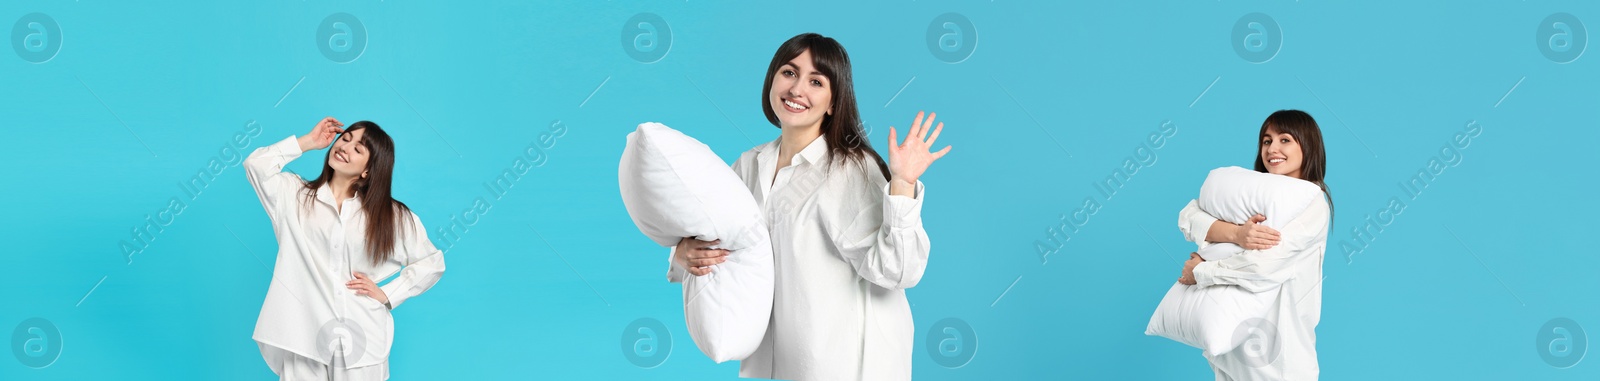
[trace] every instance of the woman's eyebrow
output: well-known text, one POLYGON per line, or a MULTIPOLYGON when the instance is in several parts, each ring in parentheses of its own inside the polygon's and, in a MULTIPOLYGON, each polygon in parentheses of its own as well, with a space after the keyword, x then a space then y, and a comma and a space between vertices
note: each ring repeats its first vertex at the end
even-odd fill
MULTIPOLYGON (((784 64, 784 65, 798 70, 799 66, 797 62, 792 60, 784 64)), ((806 75, 823 75, 819 70, 813 69, 806 75)))

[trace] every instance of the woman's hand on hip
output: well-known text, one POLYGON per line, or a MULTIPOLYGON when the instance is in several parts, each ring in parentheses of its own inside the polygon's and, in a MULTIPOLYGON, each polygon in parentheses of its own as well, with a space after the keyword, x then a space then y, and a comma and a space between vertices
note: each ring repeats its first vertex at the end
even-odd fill
POLYGON ((358 295, 364 295, 372 298, 380 303, 387 305, 389 301, 385 293, 367 275, 360 272, 353 272, 355 279, 347 282, 347 288, 355 290, 358 295))

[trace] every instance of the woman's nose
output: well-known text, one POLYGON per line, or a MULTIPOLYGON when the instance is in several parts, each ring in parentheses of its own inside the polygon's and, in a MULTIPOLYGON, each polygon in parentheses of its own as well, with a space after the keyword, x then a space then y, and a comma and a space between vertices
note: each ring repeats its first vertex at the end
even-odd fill
POLYGON ((801 81, 793 81, 790 85, 786 91, 789 96, 800 96, 801 81))

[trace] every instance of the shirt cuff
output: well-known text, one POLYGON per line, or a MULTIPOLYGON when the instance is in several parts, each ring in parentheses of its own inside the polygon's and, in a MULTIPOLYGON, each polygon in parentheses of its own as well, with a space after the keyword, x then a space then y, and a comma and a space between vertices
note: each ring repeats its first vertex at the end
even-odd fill
POLYGON ((303 154, 300 148, 297 135, 292 135, 287 138, 271 145, 271 149, 275 151, 278 155, 283 156, 289 161, 297 158, 303 154))
POLYGON ((1195 252, 1206 261, 1216 261, 1228 258, 1243 252, 1242 248, 1236 245, 1226 244, 1213 244, 1201 243, 1199 249, 1195 252))
POLYGON ((406 298, 398 295, 404 290, 410 287, 410 284, 399 277, 385 284, 377 286, 385 295, 388 300, 385 306, 392 310, 394 305, 402 304, 406 298))
POLYGON ((1205 240, 1211 228, 1211 222, 1216 221, 1203 218, 1195 218, 1195 220, 1203 220, 1206 222, 1198 221, 1191 221, 1189 229, 1194 238, 1193 242, 1197 243, 1198 249, 1204 250, 1215 243, 1205 240))
POLYGON ((1216 284, 1215 276, 1213 272, 1218 268, 1216 262, 1201 262, 1192 269, 1192 273, 1196 281, 1197 286, 1206 287, 1211 286, 1216 284))
POLYGON ((889 194, 889 184, 884 185, 883 190, 885 196, 883 207, 884 223, 891 228, 912 228, 920 226, 921 221, 920 214, 923 204, 925 188, 923 182, 919 181, 913 185, 915 197, 889 194))
POLYGON ((679 267, 672 257, 675 253, 676 246, 669 249, 669 270, 667 274, 667 278, 670 283, 682 283, 688 275, 686 269, 679 267))

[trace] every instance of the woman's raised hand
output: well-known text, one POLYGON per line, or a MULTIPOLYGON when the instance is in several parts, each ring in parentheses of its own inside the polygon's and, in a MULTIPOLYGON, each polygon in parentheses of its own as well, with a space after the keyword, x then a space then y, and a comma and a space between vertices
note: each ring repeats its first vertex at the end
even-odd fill
POLYGON ((941 150, 936 152, 929 151, 936 141, 942 129, 942 123, 934 124, 936 113, 926 114, 928 119, 924 120, 924 112, 919 112, 903 143, 898 141, 897 130, 891 125, 889 135, 889 168, 892 176, 891 181, 899 180, 914 185, 931 164, 949 152, 952 147, 948 146, 941 150), (928 133, 931 125, 931 135, 928 133))
POLYGON ((305 135, 298 138, 299 144, 303 152, 322 149, 328 147, 337 136, 343 132, 342 128, 345 124, 330 116, 320 121, 311 131, 305 135))
POLYGON ((714 241, 704 241, 685 236, 673 251, 673 260, 675 264, 696 276, 703 276, 711 273, 711 266, 725 262, 728 254, 728 250, 711 248, 720 243, 720 240, 714 241))

